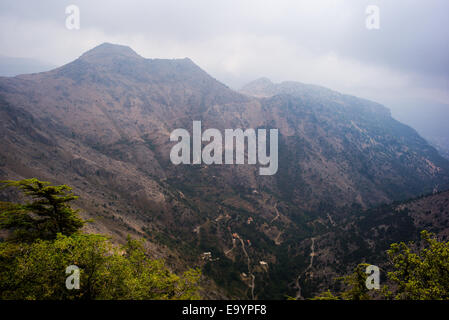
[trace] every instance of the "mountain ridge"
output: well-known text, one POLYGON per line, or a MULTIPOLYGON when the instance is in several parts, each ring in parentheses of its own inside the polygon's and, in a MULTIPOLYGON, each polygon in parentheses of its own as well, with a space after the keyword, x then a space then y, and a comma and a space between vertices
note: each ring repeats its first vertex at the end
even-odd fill
POLYGON ((302 83, 297 81, 283 81, 279 83, 273 83, 268 77, 261 77, 244 85, 238 92, 257 97, 271 97, 275 95, 283 95, 281 94, 296 96, 300 96, 305 94, 328 95, 337 100, 343 97, 362 100, 372 105, 374 109, 391 117, 391 112, 388 108, 381 104, 370 100, 342 93, 319 85, 302 83))
POLYGON ((206 276, 217 284, 212 295, 251 298, 251 275, 255 276, 255 296, 261 298, 282 297, 295 291, 289 284, 308 264, 305 258, 312 237, 318 237, 328 224, 329 215, 336 224, 350 218, 355 210, 431 192, 438 183, 440 189, 448 184, 449 161, 445 160, 412 129, 396 121, 375 102, 301 85, 298 91, 289 83, 287 91, 264 98, 255 98, 232 90, 209 75, 189 59, 146 59, 120 46, 105 44, 70 63, 45 73, 0 79, 0 179, 37 178, 71 185, 81 197, 79 204, 85 216, 96 220, 88 231, 108 233, 119 242, 129 233, 146 238, 155 256, 164 257, 173 268, 197 265, 202 267, 206 276), (254 165, 206 166, 173 165, 170 161, 170 132, 179 127, 190 131, 193 120, 201 120, 204 128, 269 128, 279 128, 279 169, 277 175, 261 177, 254 165), (214 261, 203 261, 202 252, 211 252, 214 261), (269 263, 269 272, 259 266, 259 260, 269 263))

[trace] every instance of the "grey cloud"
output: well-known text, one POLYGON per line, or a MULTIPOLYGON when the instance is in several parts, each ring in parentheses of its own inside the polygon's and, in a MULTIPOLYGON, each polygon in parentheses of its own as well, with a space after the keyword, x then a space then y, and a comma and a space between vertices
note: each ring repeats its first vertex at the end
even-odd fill
POLYGON ((66 63, 97 44, 106 41, 130 45, 143 56, 167 58, 188 56, 214 76, 232 86, 237 87, 252 79, 266 75, 276 81, 293 80, 322 84, 345 92, 364 96, 381 101, 392 101, 398 97, 419 92, 424 95, 432 88, 429 99, 445 100, 448 94, 449 38, 449 21, 446 16, 449 11, 449 2, 445 0, 275 0, 236 0, 138 1, 74 0, 66 3, 59 0, 28 1, 16 0, 5 0, 0 3, 0 54, 13 56, 35 58, 52 63, 66 63), (81 10, 81 31, 67 31, 64 26, 65 16, 64 9, 67 4, 77 4, 81 10), (368 4, 378 5, 381 13, 381 30, 370 31, 365 28, 365 9, 368 4))

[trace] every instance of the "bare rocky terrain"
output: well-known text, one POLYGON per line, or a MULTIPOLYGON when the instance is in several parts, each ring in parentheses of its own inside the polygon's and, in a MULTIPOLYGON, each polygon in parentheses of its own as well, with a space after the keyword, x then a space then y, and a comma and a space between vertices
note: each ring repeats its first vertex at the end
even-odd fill
MULTIPOLYGON (((146 238, 152 255, 164 258, 173 269, 201 266, 205 277, 205 298, 227 297, 283 299, 285 295, 296 296, 295 282, 301 273, 302 296, 309 295, 325 283, 322 278, 343 271, 369 254, 375 254, 387 241, 412 238, 416 230, 392 234, 388 229, 407 230, 408 220, 389 215, 391 221, 381 222, 381 214, 372 222, 383 236, 375 240, 363 239, 358 213, 382 204, 406 199, 448 188, 449 161, 444 158, 411 128, 393 119, 388 109, 374 102, 346 95, 321 87, 292 82, 274 84, 267 79, 256 80, 238 92, 215 80, 189 59, 145 59, 126 46, 102 44, 65 66, 43 73, 0 78, 0 179, 17 179, 34 177, 54 183, 71 185, 80 198, 77 203, 84 216, 95 219, 86 231, 108 233, 119 243, 129 234, 146 238), (173 165, 168 157, 174 143, 169 140, 170 133, 177 128, 191 129, 193 120, 202 120, 203 129, 279 128, 279 170, 275 176, 260 176, 256 165, 173 165), (315 257, 311 266, 311 241, 315 257), (204 252, 210 252, 211 258, 204 259, 204 252)), ((421 217, 419 206, 409 209, 420 214, 410 223, 421 227, 434 226, 447 217, 436 212, 421 217)), ((3 192, 1 197, 11 199, 11 194, 3 192)))

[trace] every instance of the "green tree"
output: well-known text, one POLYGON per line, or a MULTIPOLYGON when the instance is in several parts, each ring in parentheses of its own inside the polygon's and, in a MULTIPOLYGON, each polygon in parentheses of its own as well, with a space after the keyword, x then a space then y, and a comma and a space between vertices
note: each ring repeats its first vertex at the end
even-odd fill
POLYGON ((26 179, 18 181, 4 181, 5 187, 17 187, 33 201, 24 203, 0 202, 0 228, 13 231, 14 236, 8 241, 0 243, 0 299, 175 299, 194 299, 198 297, 200 270, 190 269, 180 276, 173 273, 165 266, 163 261, 150 259, 146 253, 143 240, 133 240, 129 236, 124 246, 115 245, 104 235, 80 233, 80 229, 85 222, 77 216, 77 211, 70 207, 70 202, 78 198, 71 193, 71 188, 65 185, 52 187, 48 182, 42 182, 36 179, 26 179), (80 289, 68 290, 66 286, 66 267, 76 265, 80 271, 80 289))
POLYGON ((422 240, 420 244, 411 243, 407 244, 403 242, 393 244, 387 252, 394 270, 388 273, 389 278, 397 289, 393 291, 394 299, 417 300, 422 300, 449 299, 449 242, 441 242, 436 239, 434 235, 424 230, 421 233, 422 240))
POLYGON ((411 242, 407 244, 403 242, 391 244, 390 248, 387 252, 389 259, 389 265, 391 269, 387 274, 388 280, 381 290, 376 292, 370 291, 366 288, 365 283, 367 275, 364 271, 368 264, 361 264, 357 266, 352 274, 338 279, 343 279, 345 285, 344 290, 334 295, 329 290, 313 298, 314 300, 333 299, 358 300, 375 298, 380 299, 415 300, 449 300, 449 242, 438 241, 435 235, 424 230, 421 233, 421 241, 417 243, 411 242))
POLYGON ((0 229, 8 229, 13 231, 13 236, 10 240, 21 241, 32 241, 38 239, 44 239, 46 240, 55 239, 57 234, 70 235, 76 232, 83 226, 85 222, 77 216, 77 211, 70 207, 70 202, 78 198, 71 192, 71 188, 65 185, 53 186, 48 182, 39 181, 38 179, 33 178, 16 181, 2 181, 4 187, 18 187, 30 201, 23 203, 0 202, 0 229))
POLYGON ((370 300, 372 296, 366 286, 367 275, 365 272, 366 268, 370 264, 363 263, 356 266, 352 274, 342 277, 336 279, 342 282, 345 289, 336 295, 332 294, 330 290, 326 291, 315 297, 311 300, 370 300))
POLYGON ((329 290, 326 291, 320 294, 319 295, 312 298, 309 300, 340 300, 340 297, 332 294, 333 293, 329 290))
POLYGON ((104 236, 78 233, 70 236, 58 235, 55 240, 38 240, 32 243, 18 243, 8 242, 0 243, 0 299, 59 299, 192 299, 199 298, 198 294, 200 275, 199 270, 189 269, 181 277, 173 273, 164 265, 163 260, 152 260, 146 254, 142 241, 129 239, 124 246, 115 246, 104 236), (65 283, 67 276, 65 269, 71 265, 76 265, 80 270, 80 289, 67 290, 65 283))
POLYGON ((370 298, 369 291, 366 286, 366 281, 367 275, 365 272, 366 268, 369 264, 362 263, 355 268, 353 273, 348 276, 342 278, 344 283, 348 289, 341 294, 341 298, 345 300, 369 300, 370 298))

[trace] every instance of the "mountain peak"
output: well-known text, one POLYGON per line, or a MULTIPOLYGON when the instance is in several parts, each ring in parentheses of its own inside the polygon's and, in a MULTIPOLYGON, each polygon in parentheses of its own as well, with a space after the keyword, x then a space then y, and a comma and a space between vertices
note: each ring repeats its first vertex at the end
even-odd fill
POLYGON ((259 97, 267 97, 273 95, 273 88, 275 85, 270 79, 265 77, 261 77, 247 84, 241 88, 240 92, 251 95, 259 97))
POLYGON ((127 46, 109 43, 103 43, 99 45, 81 55, 80 59, 94 62, 95 61, 101 61, 108 58, 115 57, 138 58, 143 58, 137 54, 134 50, 127 46))

